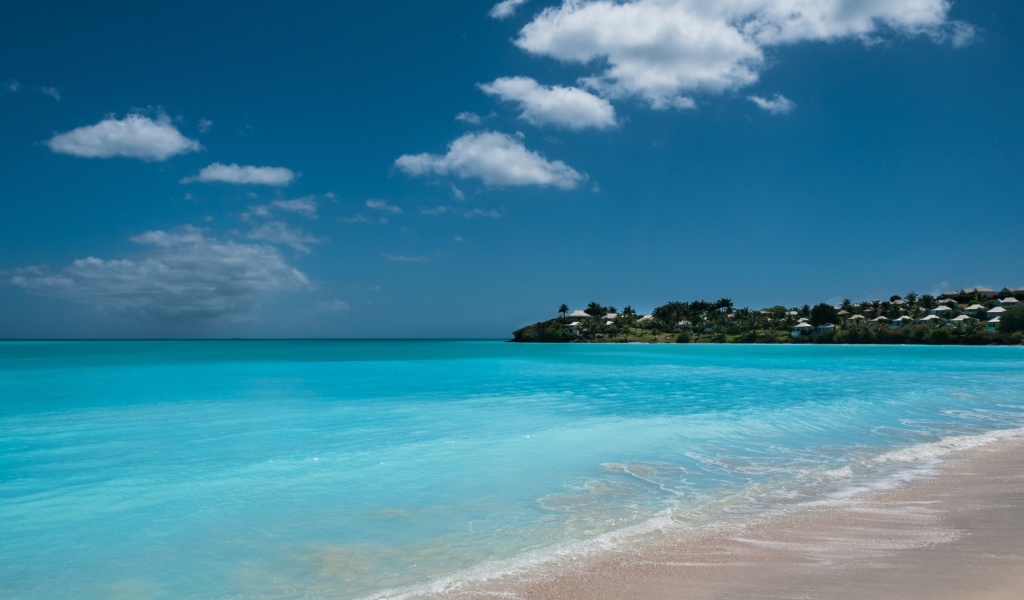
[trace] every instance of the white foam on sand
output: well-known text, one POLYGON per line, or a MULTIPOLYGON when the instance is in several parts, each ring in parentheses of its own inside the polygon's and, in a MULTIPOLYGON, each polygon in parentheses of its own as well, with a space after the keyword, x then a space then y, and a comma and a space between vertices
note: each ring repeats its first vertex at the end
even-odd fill
MULTIPOLYGON (((897 466, 907 467, 875 478, 862 479, 813 500, 780 506, 755 514, 730 515, 726 513, 701 525, 684 525, 675 518, 672 509, 665 510, 642 522, 587 539, 529 551, 510 559, 490 561, 419 584, 387 590, 368 596, 363 600, 402 600, 451 594, 472 588, 475 595, 477 585, 518 578, 538 579, 555 570, 561 570, 604 553, 622 550, 633 543, 642 542, 655 532, 680 532, 686 530, 712 529, 725 526, 742 528, 746 522, 814 507, 843 505, 852 510, 886 512, 928 520, 932 514, 927 506, 910 505, 887 509, 855 505, 855 499, 863 494, 903 487, 913 481, 936 473, 938 465, 950 455, 1007 440, 1024 440, 1024 428, 1013 428, 972 435, 958 435, 883 453, 869 459, 868 463, 878 468, 897 466)), ((869 545, 872 550, 896 549, 950 541, 956 537, 952 532, 939 529, 904 540, 886 536, 869 545)), ((825 472, 826 479, 833 481, 856 478, 852 468, 845 466, 825 472)), ((758 545, 782 543, 736 537, 736 541, 758 545)), ((479 594, 500 596, 504 593, 479 590, 479 594)), ((642 478, 645 473, 629 473, 642 478)), ((621 466, 611 463, 604 468, 621 466)))

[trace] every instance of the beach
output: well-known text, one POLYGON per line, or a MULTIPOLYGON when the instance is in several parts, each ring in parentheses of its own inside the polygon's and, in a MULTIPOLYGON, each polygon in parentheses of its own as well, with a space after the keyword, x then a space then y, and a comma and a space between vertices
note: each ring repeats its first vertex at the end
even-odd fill
POLYGON ((1002 440, 951 456, 930 475, 895 489, 871 492, 793 510, 782 515, 757 518, 710 528, 664 533, 650 543, 619 549, 552 574, 449 597, 502 597, 532 599, 703 599, 752 598, 769 599, 844 598, 1020 599, 1024 588, 1024 440, 1002 440))

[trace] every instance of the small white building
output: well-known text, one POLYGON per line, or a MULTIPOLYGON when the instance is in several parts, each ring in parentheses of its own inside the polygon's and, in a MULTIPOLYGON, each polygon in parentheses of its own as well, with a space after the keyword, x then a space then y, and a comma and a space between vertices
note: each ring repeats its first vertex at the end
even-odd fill
POLYGON ((913 322, 914 319, 911 316, 903 315, 894 320, 893 321, 892 326, 896 328, 905 326, 913 322))
POLYGON ((964 310, 965 312, 973 315, 978 316, 985 311, 985 307, 981 305, 977 304, 972 304, 974 305, 969 306, 964 310))
POLYGON ((930 314, 944 318, 948 318, 952 313, 953 309, 948 306, 943 305, 937 307, 930 310, 930 314))
POLYGON ((592 316, 582 310, 576 310, 566 316, 570 319, 585 319, 592 318, 592 316))
POLYGON ((1000 300, 1000 304, 1004 307, 1010 308, 1019 304, 1019 301, 1014 297, 1008 297, 1000 300))
POLYGON ((992 319, 997 319, 1003 315, 1006 311, 1006 309, 1000 306, 998 306, 991 309, 986 312, 986 318, 991 320, 992 319))
POLYGON ((933 324, 941 322, 942 320, 938 315, 930 314, 918 320, 918 324, 933 324))
POLYGON ((996 330, 1000 322, 1000 317, 995 318, 991 319, 987 322, 987 328, 990 332, 996 330))

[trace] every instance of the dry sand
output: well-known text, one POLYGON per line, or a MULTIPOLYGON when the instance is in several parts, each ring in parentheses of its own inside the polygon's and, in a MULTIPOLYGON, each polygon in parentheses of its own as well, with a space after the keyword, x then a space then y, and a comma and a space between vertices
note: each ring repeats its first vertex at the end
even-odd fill
POLYGON ((488 583, 485 590, 449 592, 447 598, 596 599, 813 599, 917 598, 938 599, 1024 599, 1024 441, 1006 440, 948 458, 935 475, 899 489, 871 492, 825 506, 806 507, 781 515, 697 530, 663 533, 639 548, 612 550, 598 557, 559 567, 554 573, 488 583))

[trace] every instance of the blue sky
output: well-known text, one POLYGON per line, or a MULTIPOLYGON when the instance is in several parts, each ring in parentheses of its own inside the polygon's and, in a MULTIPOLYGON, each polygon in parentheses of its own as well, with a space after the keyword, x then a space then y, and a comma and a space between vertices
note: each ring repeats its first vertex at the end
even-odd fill
POLYGON ((0 337, 504 337, 520 326, 593 301, 645 311, 670 300, 731 298, 739 306, 791 305, 968 287, 1024 286, 1018 243, 1023 223, 1024 5, 1010 1, 699 0, 436 2, 398 0, 386 3, 115 3, 15 2, 0 13, 0 337))

